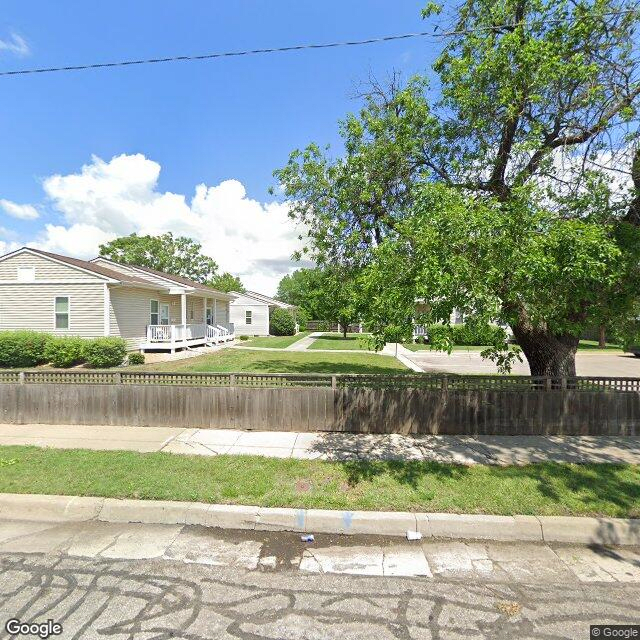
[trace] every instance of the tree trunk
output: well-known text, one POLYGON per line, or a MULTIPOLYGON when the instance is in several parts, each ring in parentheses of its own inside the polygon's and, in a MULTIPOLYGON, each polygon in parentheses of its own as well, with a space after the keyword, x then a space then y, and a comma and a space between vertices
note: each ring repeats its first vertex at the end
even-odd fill
POLYGON ((345 339, 347 338, 348 328, 348 324, 343 324, 341 325, 343 333, 343 338, 345 339))
POLYGON ((603 349, 606 348, 606 330, 604 325, 600 325, 599 328, 599 335, 598 346, 603 349))
POLYGON ((541 330, 535 330, 517 325, 512 327, 515 339, 521 348, 528 362, 530 370, 532 376, 567 377, 576 377, 575 356, 579 342, 579 337, 572 335, 557 335, 541 330))

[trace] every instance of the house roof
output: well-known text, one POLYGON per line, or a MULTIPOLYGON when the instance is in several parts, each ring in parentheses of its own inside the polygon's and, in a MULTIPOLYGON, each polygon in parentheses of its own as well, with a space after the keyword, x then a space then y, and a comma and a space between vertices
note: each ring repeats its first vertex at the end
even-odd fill
POLYGON ((248 290, 242 293, 235 292, 231 292, 237 295, 243 295, 256 300, 264 303, 268 305, 275 306, 282 308, 290 309, 295 308, 295 306, 283 302, 276 299, 257 292, 249 291, 248 290))
MULTIPOLYGON (((233 298, 235 294, 229 294, 207 286, 191 279, 146 267, 124 263, 122 266, 125 266, 134 270, 147 273, 152 274, 180 285, 189 287, 209 293, 213 293, 226 297, 233 298)), ((93 260, 101 260, 116 264, 115 262, 105 257, 100 256, 93 260)), ((147 279, 145 282, 149 282, 147 279)))
POLYGON ((21 252, 26 251, 52 259, 96 274, 110 279, 125 282, 148 285, 149 281, 132 275, 126 274, 95 264, 91 262, 29 247, 23 247, 19 249, 3 257, 3 258, 21 252))

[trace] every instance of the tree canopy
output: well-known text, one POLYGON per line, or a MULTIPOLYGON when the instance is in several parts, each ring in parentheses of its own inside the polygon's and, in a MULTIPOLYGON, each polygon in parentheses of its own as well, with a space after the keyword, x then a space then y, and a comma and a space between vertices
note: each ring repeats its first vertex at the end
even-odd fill
MULTIPOLYGON (((640 159, 637 112, 640 89, 636 30, 639 14, 635 6, 621 0, 467 0, 459 7, 456 21, 431 72, 402 84, 396 76, 388 85, 373 83, 359 114, 348 116, 340 125, 345 154, 335 159, 315 144, 295 153, 276 175, 291 203, 292 215, 310 228, 308 252, 320 264, 340 264, 359 271, 364 315, 380 337, 389 326, 407 333, 415 317, 416 299, 430 300, 426 320, 446 322, 454 306, 471 316, 510 324, 534 374, 575 375, 575 353, 581 332, 587 325, 613 319, 628 327, 634 324, 639 294, 640 159)), ((496 345, 487 354, 505 364, 506 345, 496 345)), ((431 4, 424 13, 427 18, 439 9, 431 4)))
POLYGON ((120 263, 141 266, 188 278, 203 284, 210 283, 217 275, 218 265, 213 259, 201 253, 201 244, 187 237, 175 237, 169 232, 158 236, 132 234, 128 236, 118 238, 100 246, 100 255, 120 263))
POLYGON ((230 272, 225 272, 215 276, 207 284, 220 291, 227 292, 235 291, 240 293, 245 291, 245 288, 238 276, 233 276, 230 272))

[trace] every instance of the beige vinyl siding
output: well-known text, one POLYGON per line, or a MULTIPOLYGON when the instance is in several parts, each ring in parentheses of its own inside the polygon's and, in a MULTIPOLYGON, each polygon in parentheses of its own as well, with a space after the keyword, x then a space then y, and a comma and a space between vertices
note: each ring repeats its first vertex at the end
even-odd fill
MULTIPOLYGON (((147 327, 150 322, 150 314, 151 300, 158 300, 160 305, 169 304, 169 323, 175 325, 181 324, 181 295, 161 293, 127 286, 115 286, 110 288, 110 335, 125 338, 130 349, 138 349, 141 343, 145 342, 147 327)), ((202 323, 205 319, 204 314, 205 310, 204 299, 187 296, 187 323, 202 323), (194 311, 194 319, 190 320, 190 311, 192 307, 194 311)))
POLYGON ((9 285, 0 283, 0 330, 29 329, 59 335, 75 335, 89 338, 104 336, 104 287, 103 283, 69 284, 46 284, 30 283, 9 285), (68 295, 70 313, 68 330, 55 330, 54 307, 55 297, 68 295))
POLYGON ((234 323, 234 328, 236 336, 245 335, 258 335, 265 336, 269 334, 269 310, 268 305, 256 302, 245 297, 240 297, 230 305, 231 322, 234 323), (252 311, 252 321, 251 325, 246 325, 246 311, 252 311))
POLYGON ((70 281, 85 280, 89 282, 103 282, 105 278, 73 267, 38 255, 27 253, 20 254, 0 261, 0 281, 17 281, 17 271, 19 267, 31 267, 35 268, 35 281, 70 281))

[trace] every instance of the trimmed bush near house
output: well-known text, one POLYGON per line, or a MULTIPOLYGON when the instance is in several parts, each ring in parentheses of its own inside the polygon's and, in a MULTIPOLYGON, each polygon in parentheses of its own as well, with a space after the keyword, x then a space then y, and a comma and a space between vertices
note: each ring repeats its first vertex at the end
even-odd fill
POLYGON ((145 363, 145 354, 137 352, 133 352, 128 355, 128 365, 141 365, 145 363))
POLYGON ((505 330, 495 325, 488 324, 484 325, 471 325, 467 324, 451 325, 434 324, 427 327, 427 335, 430 343, 441 343, 450 337, 454 345, 459 346, 481 346, 494 344, 498 341, 504 340, 505 336, 505 330))
POLYGON ((122 338, 114 337, 106 337, 84 341, 83 358, 91 368, 105 368, 118 366, 122 364, 126 356, 126 343, 122 338))
POLYGON ((275 308, 271 314, 270 317, 269 331, 271 335, 278 336, 293 336, 295 333, 295 321, 292 315, 283 309, 275 308))
POLYGON ((241 341, 244 341, 249 340, 249 336, 247 335, 241 335, 240 338, 241 341))
POLYGON ((53 338, 49 334, 26 330, 19 330, 17 331, 4 331, 0 332, 0 367, 6 367, 10 368, 21 367, 33 367, 47 362, 47 358, 45 354, 47 343, 53 338))
POLYGON ((62 337, 52 337, 47 343, 45 351, 46 362, 49 362, 52 366, 62 368, 67 368, 84 362, 84 350, 87 342, 81 338, 73 336, 64 336, 62 337))

